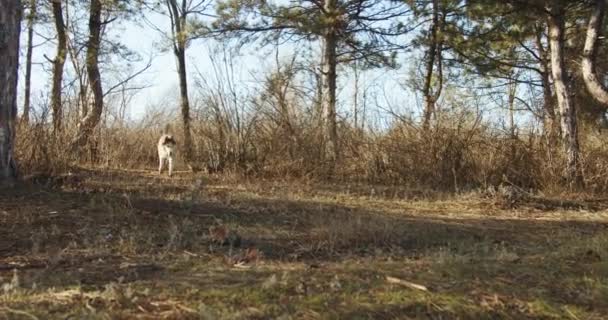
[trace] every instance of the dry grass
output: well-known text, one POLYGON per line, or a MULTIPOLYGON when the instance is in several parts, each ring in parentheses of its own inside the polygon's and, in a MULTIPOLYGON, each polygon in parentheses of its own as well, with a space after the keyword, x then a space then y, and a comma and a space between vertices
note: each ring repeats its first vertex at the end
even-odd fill
MULTIPOLYGON (((570 191, 562 176, 564 165, 559 146, 548 146, 546 138, 533 134, 509 137, 480 122, 465 117, 454 123, 439 123, 428 132, 422 132, 414 123, 397 123, 383 133, 364 132, 344 124, 340 125, 341 158, 331 182, 352 185, 378 185, 380 189, 389 186, 400 186, 411 191, 415 189, 425 197, 434 192, 465 193, 501 186, 511 186, 528 191, 555 195, 570 191)), ((194 166, 210 173, 222 172, 223 177, 239 181, 245 179, 289 180, 301 183, 327 181, 326 169, 322 156, 322 146, 318 128, 304 124, 286 134, 281 124, 269 124, 263 121, 250 124, 249 135, 243 136, 228 132, 221 138, 217 137, 218 126, 211 121, 200 119, 193 122, 195 159, 194 166)), ((42 173, 53 175, 65 173, 70 167, 82 165, 109 168, 149 169, 157 166, 156 140, 163 130, 163 117, 149 117, 136 124, 115 123, 99 126, 88 146, 76 153, 69 150, 69 143, 75 134, 75 126, 68 126, 59 134, 55 134, 46 122, 20 127, 16 145, 18 162, 23 174, 42 173)), ((608 189, 608 152, 601 134, 586 131, 581 136, 582 152, 581 165, 585 183, 580 192, 599 195, 608 189)), ((174 123, 172 131, 181 142, 179 124, 174 123)), ((178 152, 177 168, 186 168, 178 152)))
POLYGON ((608 311, 608 250, 608 201, 571 199, 564 210, 556 200, 536 198, 520 200, 514 208, 506 210, 495 204, 495 199, 473 194, 465 197, 439 193, 422 195, 416 190, 345 185, 228 181, 212 176, 202 177, 179 171, 174 179, 156 176, 152 170, 79 170, 69 178, 55 182, 55 190, 29 185, 0 193, 0 231, 3 235, 0 244, 0 318, 13 319, 105 318, 230 319, 338 319, 384 319, 407 318, 432 319, 602 319, 608 311), (217 225, 230 230, 241 238, 240 246, 221 245, 208 231, 217 225), (425 286, 429 291, 413 289, 406 282, 425 286))

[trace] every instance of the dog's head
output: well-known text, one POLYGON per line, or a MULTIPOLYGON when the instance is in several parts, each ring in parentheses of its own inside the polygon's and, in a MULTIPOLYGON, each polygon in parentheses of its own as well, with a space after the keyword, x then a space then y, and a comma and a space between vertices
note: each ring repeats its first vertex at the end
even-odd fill
POLYGON ((162 145, 173 148, 176 144, 176 142, 172 135, 164 135, 163 138, 162 145))
POLYGON ((172 135, 164 135, 160 137, 159 144, 158 143, 159 153, 162 150, 170 156, 173 156, 173 151, 176 145, 176 142, 172 135))

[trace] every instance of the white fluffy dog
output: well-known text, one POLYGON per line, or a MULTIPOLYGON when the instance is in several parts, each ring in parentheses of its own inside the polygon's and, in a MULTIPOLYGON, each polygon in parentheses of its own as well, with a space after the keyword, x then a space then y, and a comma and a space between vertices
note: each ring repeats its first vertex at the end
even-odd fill
POLYGON ((160 138, 157 147, 158 147, 159 165, 159 174, 163 173, 162 172, 164 162, 167 161, 168 163, 168 172, 169 176, 172 176, 173 168, 173 162, 175 154, 175 150, 176 142, 172 136, 173 135, 163 134, 160 138))

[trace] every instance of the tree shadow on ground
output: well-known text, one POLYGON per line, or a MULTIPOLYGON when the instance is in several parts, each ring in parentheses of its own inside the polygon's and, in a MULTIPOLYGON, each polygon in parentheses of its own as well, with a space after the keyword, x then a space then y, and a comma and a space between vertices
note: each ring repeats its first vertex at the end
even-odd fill
MULTIPOLYGON (((428 216, 407 211, 387 213, 380 208, 341 205, 306 199, 290 199, 231 197, 228 190, 216 189, 192 200, 192 178, 171 183, 153 176, 128 177, 118 174, 108 174, 100 177, 93 176, 63 185, 60 189, 49 189, 29 184, 0 193, 0 277, 9 280, 14 269, 18 269, 25 285, 35 283, 40 288, 79 285, 101 287, 111 282, 170 281, 207 285, 215 281, 218 288, 225 284, 227 274, 243 286, 257 284, 269 275, 268 271, 253 270, 245 276, 229 271, 217 272, 217 268, 230 268, 230 264, 221 264, 246 248, 258 248, 265 263, 297 263, 309 266, 308 276, 321 276, 338 263, 360 259, 372 265, 353 267, 354 272, 370 272, 377 276, 388 274, 409 278, 413 270, 403 267, 405 262, 420 265, 420 278, 436 291, 469 296, 480 299, 491 293, 502 299, 506 297, 531 300, 542 298, 552 303, 571 303, 579 307, 606 310, 608 306, 596 300, 605 283, 590 289, 586 276, 608 277, 605 253, 593 246, 594 240, 608 232, 608 223, 595 221, 549 220, 492 217, 428 216), (209 235, 209 226, 225 225, 237 232, 243 240, 240 247, 219 246, 209 235), (205 277, 190 276, 191 270, 181 268, 192 264, 182 253, 210 262, 216 269, 199 270, 205 277), (153 196, 158 193, 171 195, 175 200, 153 196), (180 268, 175 267, 174 260, 180 260, 180 268)), ((390 315, 404 310, 396 307, 364 309, 361 313, 390 315)), ((417 304, 404 311, 426 312, 417 304)))

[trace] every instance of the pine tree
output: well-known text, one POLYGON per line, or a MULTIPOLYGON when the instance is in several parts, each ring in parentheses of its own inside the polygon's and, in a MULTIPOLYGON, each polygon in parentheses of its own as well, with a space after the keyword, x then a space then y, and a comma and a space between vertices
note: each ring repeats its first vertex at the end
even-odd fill
POLYGON ((321 76, 321 106, 324 117, 323 128, 324 157, 327 167, 327 174, 332 175, 340 154, 339 139, 337 129, 336 95, 338 71, 336 67, 340 64, 360 61, 368 67, 395 66, 395 50, 402 47, 398 42, 399 37, 409 31, 399 19, 407 14, 408 10, 404 2, 398 1, 370 0, 314 0, 273 2, 262 0, 243 1, 227 0, 219 2, 217 11, 219 17, 213 24, 212 32, 223 36, 240 39, 242 44, 258 40, 264 44, 274 43, 277 38, 295 42, 302 41, 318 41, 322 44, 319 63, 321 76))

